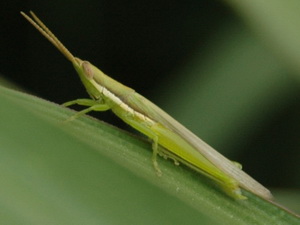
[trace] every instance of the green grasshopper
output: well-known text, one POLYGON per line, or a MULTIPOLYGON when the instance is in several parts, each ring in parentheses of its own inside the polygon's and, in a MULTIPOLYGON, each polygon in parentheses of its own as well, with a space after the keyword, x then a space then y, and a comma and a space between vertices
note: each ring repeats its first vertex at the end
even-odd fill
POLYGON ((134 128, 148 137, 154 142, 152 146, 153 152, 152 161, 157 174, 161 174, 157 161, 157 154, 165 154, 170 157, 184 163, 217 182, 224 190, 228 194, 236 199, 247 199, 242 193, 241 188, 249 191, 265 199, 273 199, 270 191, 252 178, 242 170, 240 164, 230 161, 186 128, 153 103, 136 92, 132 89, 122 84, 108 76, 89 62, 85 61, 73 56, 68 50, 32 11, 30 13, 33 19, 24 13, 20 13, 48 40, 72 63, 88 93, 92 99, 79 99, 65 103, 64 105, 68 106, 76 104, 88 107, 72 116, 69 120, 76 118, 91 111, 101 111, 112 110, 115 115, 134 128), (162 153, 159 149, 159 145, 165 148, 167 152, 162 153))

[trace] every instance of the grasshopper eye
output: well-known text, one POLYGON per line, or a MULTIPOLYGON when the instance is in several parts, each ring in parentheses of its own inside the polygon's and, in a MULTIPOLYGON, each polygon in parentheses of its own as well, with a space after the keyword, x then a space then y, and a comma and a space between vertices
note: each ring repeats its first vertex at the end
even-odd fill
POLYGON ((93 79, 94 75, 94 74, 91 64, 87 61, 83 61, 82 66, 85 76, 89 79, 93 79))

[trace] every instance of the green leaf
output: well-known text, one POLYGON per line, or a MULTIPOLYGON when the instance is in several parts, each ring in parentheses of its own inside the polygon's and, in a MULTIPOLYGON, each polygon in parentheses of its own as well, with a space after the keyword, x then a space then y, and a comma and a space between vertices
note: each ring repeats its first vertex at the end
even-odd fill
POLYGON ((244 193, 250 198, 245 201, 237 201, 228 197, 207 179, 183 166, 176 166, 170 161, 159 158, 159 164, 163 172, 163 177, 157 177, 151 163, 151 146, 149 142, 92 118, 85 116, 68 123, 62 122, 75 112, 57 105, 32 96, 0 87, 0 99, 1 103, 0 114, 1 121, 0 140, 0 169, 1 173, 0 206, 0 216, 1 224, 134 224, 265 224, 300 224, 299 218, 276 206, 249 193, 244 193))
POLYGON ((300 1, 296 0, 284 0, 286 1, 278 0, 267 1, 261 0, 253 0, 249 1, 245 0, 223 0, 233 7, 236 11, 256 32, 258 37, 265 42, 266 46, 273 48, 278 56, 294 71, 300 74, 300 32, 299 28, 300 24, 300 15, 299 11, 300 7, 300 1))

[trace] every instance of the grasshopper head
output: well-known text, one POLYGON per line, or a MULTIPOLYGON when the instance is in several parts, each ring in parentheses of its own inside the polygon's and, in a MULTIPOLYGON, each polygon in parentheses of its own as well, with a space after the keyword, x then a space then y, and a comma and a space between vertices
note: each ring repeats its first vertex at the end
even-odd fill
POLYGON ((106 75, 100 70, 89 62, 84 60, 82 60, 76 57, 74 57, 73 65, 79 76, 88 93, 92 98, 97 100, 102 98, 103 82, 97 82, 96 79, 100 81, 104 80, 106 75))
POLYGON ((124 98, 131 93, 135 91, 134 90, 122 84, 103 73, 102 71, 92 64, 90 62, 82 60, 74 56, 74 60, 72 62, 74 67, 79 75, 80 78, 87 91, 92 98, 97 100, 102 99, 105 101, 109 101, 107 95, 106 97, 104 93, 104 89, 108 92, 112 93, 120 98, 124 98))

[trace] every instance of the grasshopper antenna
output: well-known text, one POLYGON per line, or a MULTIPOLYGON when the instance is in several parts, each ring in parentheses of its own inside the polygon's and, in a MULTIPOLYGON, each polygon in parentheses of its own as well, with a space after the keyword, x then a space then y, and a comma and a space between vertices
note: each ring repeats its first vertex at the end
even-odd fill
POLYGON ((75 58, 72 54, 59 40, 48 28, 31 10, 30 13, 32 17, 32 18, 23 12, 21 10, 21 15, 35 27, 39 32, 55 46, 67 59, 73 63, 76 62, 75 58))

